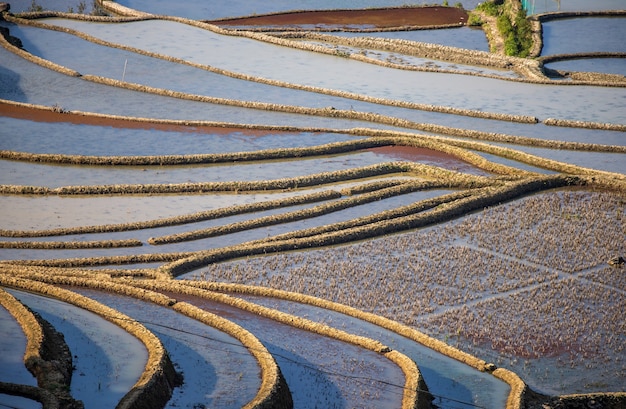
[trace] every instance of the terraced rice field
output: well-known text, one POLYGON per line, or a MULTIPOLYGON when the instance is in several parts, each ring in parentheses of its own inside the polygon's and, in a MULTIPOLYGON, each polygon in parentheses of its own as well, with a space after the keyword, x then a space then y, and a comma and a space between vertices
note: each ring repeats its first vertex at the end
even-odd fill
POLYGON ((626 286, 626 125, 624 61, 624 12, 607 0, 590 11, 587 1, 532 2, 537 54, 524 60, 499 53, 489 21, 480 28, 465 25, 478 1, 452 7, 391 1, 348 2, 340 12, 326 0, 303 5, 289 1, 185 3, 134 0, 88 4, 14 2, 0 20, 0 309, 0 407, 237 408, 533 408, 625 406, 626 286))

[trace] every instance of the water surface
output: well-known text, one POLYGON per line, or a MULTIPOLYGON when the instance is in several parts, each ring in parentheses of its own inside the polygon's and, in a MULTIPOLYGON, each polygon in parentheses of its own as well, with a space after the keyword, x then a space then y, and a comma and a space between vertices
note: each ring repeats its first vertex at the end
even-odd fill
POLYGON ((26 305, 40 314, 65 336, 65 340, 73 355, 74 374, 71 384, 72 395, 75 399, 82 400, 86 407, 115 406, 132 387, 142 373, 148 356, 145 346, 137 339, 116 325, 95 314, 61 301, 22 291, 11 289, 7 290, 26 305))
MULTIPOLYGON (((543 34, 543 48, 540 54, 545 55, 579 53, 604 52, 626 53, 626 44, 623 40, 626 36, 626 17, 582 17, 580 18, 562 19, 547 21, 542 24, 543 34)), ((581 69, 576 71, 585 71, 581 69)))

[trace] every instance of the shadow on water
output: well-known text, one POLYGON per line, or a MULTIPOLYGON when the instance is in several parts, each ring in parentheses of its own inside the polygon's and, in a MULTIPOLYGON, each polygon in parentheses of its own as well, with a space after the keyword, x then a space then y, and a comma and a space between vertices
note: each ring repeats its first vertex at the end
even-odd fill
MULTIPOLYGON (((73 362, 74 370, 70 387, 74 398, 83 401, 86 407, 93 407, 102 404, 117 404, 129 389, 123 390, 112 384, 111 379, 115 376, 116 370, 112 361, 108 359, 106 351, 96 343, 92 341, 94 334, 86 334, 85 329, 71 323, 67 316, 60 311, 54 311, 55 306, 48 311, 46 306, 42 305, 34 306, 27 302, 30 308, 38 313, 58 331, 62 332, 73 355, 73 362)), ((22 294, 17 294, 19 299, 22 294)))
POLYGON ((131 297, 74 287, 74 290, 126 314, 141 323, 159 338, 168 352, 176 369, 183 377, 183 383, 181 387, 174 390, 171 398, 166 407, 203 407, 240 408, 250 401, 255 395, 259 387, 259 377, 255 371, 258 367, 257 363, 247 351, 241 352, 242 346, 233 344, 236 340, 218 330, 209 327, 200 322, 165 307, 131 297))
POLYGON ((264 345, 275 358, 286 381, 293 398, 294 408, 304 409, 325 407, 324 408, 335 409, 348 408, 348 403, 345 399, 342 392, 335 382, 314 363, 306 360, 302 355, 298 355, 275 344, 263 341, 264 345))
POLYGON ((180 333, 174 333, 146 323, 146 327, 152 331, 161 341, 167 350, 177 371, 182 375, 182 385, 174 390, 171 398, 166 407, 175 407, 181 404, 181 399, 185 402, 193 403, 194 407, 206 404, 209 408, 216 404, 210 397, 216 391, 217 381, 217 374, 214 366, 209 363, 204 357, 188 345, 188 340, 183 341, 180 333), (193 376, 184 376, 187 371, 194 372, 193 376))
MULTIPOLYGON (((19 73, 12 70, 0 64, 0 98, 13 100, 20 101, 24 100, 26 96, 19 84, 20 84, 21 75, 19 73)), ((2 47, 0 50, 4 50, 2 47)), ((4 59, 4 56, 1 58, 4 59)))
POLYGON ((460 382, 458 382, 453 379, 442 376, 439 370, 434 369, 434 365, 418 361, 418 366, 427 386, 434 399, 432 403, 440 408, 470 407, 475 406, 474 399, 471 390, 466 387, 460 382))
MULTIPOLYGON (((74 288, 79 292, 122 312, 140 322, 160 339, 171 358, 176 370, 182 374, 183 384, 178 388, 174 389, 172 397, 166 407, 203 407, 238 408, 243 406, 255 395, 259 385, 258 376, 254 374, 246 374, 236 382, 237 375, 231 372, 240 370, 226 367, 225 361, 234 362, 230 354, 235 351, 223 343, 223 335, 210 328, 206 331, 204 325, 167 308, 131 297, 115 295, 94 290, 74 288)), ((252 366, 256 367, 256 362, 251 363, 239 360, 242 371, 252 366)), ((232 342, 228 336, 227 343, 232 342)))
POLYGON ((10 395, 6 394, 0 394, 0 401, 4 407, 10 408, 31 409, 39 409, 43 406, 39 402, 31 399, 19 396, 10 395))
POLYGON ((21 26, 14 23, 9 22, 0 20, 0 34, 2 34, 9 43, 34 55, 42 55, 42 50, 30 41, 26 31, 23 30, 21 26))
POLYGON ((23 361, 23 356, 26 349, 27 339, 20 325, 10 312, 4 307, 0 306, 0 333, 2 333, 2 337, 0 337, 0 351, 3 351, 0 355, 0 381, 24 384, 35 386, 37 385, 36 379, 26 368, 23 361))
POLYGON ((306 304, 283 300, 252 296, 246 296, 246 300, 270 307, 281 311, 306 317, 311 320, 329 325, 333 323, 340 323, 341 329, 351 333, 373 339, 382 340, 393 350, 399 351, 413 360, 418 366, 430 393, 435 397, 433 403, 442 409, 450 408, 479 407, 486 409, 497 409, 505 406, 509 389, 509 385, 485 372, 478 372, 473 368, 452 358, 443 355, 415 341, 394 332, 365 321, 334 311, 306 304))

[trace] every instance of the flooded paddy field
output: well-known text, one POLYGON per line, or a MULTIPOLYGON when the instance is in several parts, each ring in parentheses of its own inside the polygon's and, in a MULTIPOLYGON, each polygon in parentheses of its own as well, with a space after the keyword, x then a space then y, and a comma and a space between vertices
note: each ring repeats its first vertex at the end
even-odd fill
POLYGON ((4 404, 9 405, 13 405, 14 407, 18 407, 26 409, 37 409, 41 408, 41 404, 39 402, 29 399, 18 396, 1 394, 0 398, 4 404))
POLYGON ((17 299, 37 312, 62 333, 73 355, 74 375, 70 386, 74 397, 81 400, 88 406, 106 405, 114 406, 138 379, 147 358, 147 352, 141 343, 122 329, 97 315, 66 303, 29 293, 9 290, 17 299))
POLYGON ((610 172, 621 172, 623 168, 623 164, 626 159, 625 154, 615 153, 587 152, 571 151, 551 151, 547 149, 528 147, 519 147, 519 149, 525 152, 554 160, 566 162, 587 168, 595 168, 610 172))
POLYGON ((398 368, 386 359, 366 350, 345 344, 285 325, 281 325, 228 306, 214 303, 197 297, 185 297, 186 300, 196 306, 225 315, 257 335, 275 356, 289 385, 294 385, 292 393, 295 407, 312 408, 329 405, 359 406, 366 400, 376 407, 386 408, 398 407, 402 394, 403 377, 398 368))
POLYGON ((205 402, 215 407, 240 408, 253 398, 260 384, 259 367, 255 360, 238 340, 170 309, 130 297, 74 287, 74 291, 103 303, 134 318, 145 325, 161 339, 183 378, 183 384, 169 402, 168 407, 184 407, 205 402), (185 378, 186 373, 195 375, 185 378))
POLYGON ((584 59, 573 59, 553 62, 546 64, 546 67, 557 70, 564 71, 578 71, 599 72, 611 74, 626 75, 626 62, 620 58, 586 58, 584 59))
POLYGON ((488 51, 488 43, 483 30, 474 28, 463 26, 462 27, 445 29, 431 30, 401 31, 388 31, 367 33, 339 32, 332 34, 343 37, 372 36, 382 38, 398 39, 428 43, 484 51, 488 51))
MULTIPOLYGON (((107 13, 91 13, 97 4, 85 5, 84 13, 110 16, 84 18, 70 2, 45 3, 39 5, 64 13, 19 15, 36 5, 18 0, 0 20, 0 284, 11 296, 0 298, 0 327, 16 335, 1 340, 0 403, 38 408, 33 390, 50 390, 44 378, 32 376, 32 357, 48 362, 32 345, 39 339, 24 305, 36 311, 63 335, 76 362, 71 385, 62 389, 89 408, 148 398, 153 407, 414 407, 553 408, 559 398, 564 405, 625 402, 624 334, 626 231, 626 91, 620 78, 622 58, 552 61, 545 64, 551 70, 618 74, 587 78, 546 76, 541 62, 492 53, 486 28, 459 25, 458 16, 474 9, 478 1, 451 7, 381 1, 342 3, 342 8, 399 16, 404 8, 446 20, 458 28, 402 27, 389 16, 375 33, 376 24, 354 24, 352 12, 343 11, 347 27, 318 24, 284 24, 255 24, 253 17, 278 18, 275 13, 337 9, 333 2, 212 2, 108 2, 107 13), (251 18, 228 28, 223 18, 251 18), (140 18, 114 17, 117 11, 140 18), (125 341, 119 349, 110 337, 125 341)), ((603 52, 622 54, 620 17, 579 17, 544 21, 542 56, 603 52)), ((585 12, 589 2, 533 2, 533 14, 541 7, 585 12)), ((595 3, 594 11, 620 9, 608 0, 595 3)))
POLYGON ((529 12, 530 14, 563 11, 590 11, 613 10, 623 10, 623 3, 619 0, 600 0, 590 3, 584 0, 532 0, 526 2, 530 4, 529 12))
POLYGON ((585 17, 581 18, 562 19, 549 21, 542 24, 545 40, 541 55, 601 52, 611 52, 622 53, 626 52, 626 46, 621 40, 626 34, 626 17, 585 17))
POLYGON ((28 371, 24 365, 22 358, 24 352, 26 348, 27 338, 19 325, 8 311, 4 307, 0 311, 0 323, 2 330, 3 336, 0 342, 0 350, 2 350, 2 366, 7 369, 2 374, 3 377, 2 382, 8 382, 12 381, 23 384, 36 385, 36 379, 28 371))
MULTIPOLYGON (((142 21, 131 24, 117 24, 114 30, 108 25, 72 20, 57 20, 46 20, 51 24, 78 30, 103 40, 190 61, 194 63, 218 67, 239 74, 306 86, 367 95, 378 98, 510 114, 524 114, 543 118, 547 117, 605 122, 625 123, 626 119, 620 104, 620 92, 614 89, 598 87, 561 87, 518 83, 477 77, 468 82, 466 76, 421 72, 413 72, 360 63, 351 59, 313 53, 267 43, 263 43, 247 38, 220 35, 195 27, 171 21, 142 21), (601 104, 605 108, 592 116, 584 108, 585 104, 601 104), (182 48, 169 41, 170 36, 185 38, 186 47, 182 48), (213 44, 216 52, 208 53, 202 52, 207 42, 213 44), (280 61, 282 70, 276 73, 275 62, 280 61), (387 78, 383 83, 374 80, 382 77, 387 78), (504 96, 512 94, 516 95, 515 100, 504 96), (246 65, 241 65, 242 58, 248 61, 246 65), (571 104, 561 104, 565 99, 571 104), (334 75, 324 75, 330 71, 334 75)), ((123 71, 123 60, 119 65, 123 71)))
POLYGON ((434 403, 439 406, 454 405, 454 402, 468 402, 473 400, 474 404, 485 407, 501 408, 505 403, 499 396, 509 388, 505 383, 483 373, 477 373, 467 367, 459 367, 453 359, 447 360, 437 353, 415 341, 408 339, 374 324, 331 310, 311 305, 277 298, 263 297, 252 295, 238 295, 244 299, 286 312, 300 316, 329 325, 333 325, 343 330, 375 338, 385 339, 393 348, 403 352, 420 364, 420 369, 434 398, 434 403))
POLYGON ((611 254, 624 252, 623 237, 626 231, 623 223, 613 224, 614 217, 623 220, 624 202, 620 196, 581 192, 561 192, 539 195, 464 218, 446 227, 423 230, 339 248, 240 260, 208 267, 189 276, 199 280, 237 282, 303 293, 370 311, 421 329, 464 350, 472 350, 477 356, 488 356, 500 365, 511 367, 538 391, 557 395, 576 388, 579 393, 592 386, 593 380, 618 391, 623 378, 623 362, 620 356, 624 345, 623 322, 618 311, 624 307, 623 274, 605 263, 611 254), (584 234, 591 224, 602 232, 598 235, 584 234), (587 382, 582 384, 576 374, 584 370, 587 382), (559 383, 546 383, 552 374, 559 383))
MULTIPOLYGON (((251 215, 234 216, 205 222, 188 223, 181 226, 171 226, 160 228, 153 228, 136 231, 93 234, 67 234, 55 237, 49 236, 44 240, 37 238, 19 238, 15 241, 3 243, 0 252, 4 260, 16 260, 34 257, 39 259, 62 258, 109 257, 142 253, 151 254, 198 251, 239 244, 301 229, 321 227, 329 224, 345 222, 353 219, 387 211, 446 193, 448 191, 434 191, 430 192, 420 192, 393 197, 343 209, 339 208, 332 212, 315 212, 315 205, 293 207, 263 212, 258 211, 251 215), (133 246, 116 246, 88 249, 51 249, 47 250, 43 249, 34 254, 27 244, 43 246, 56 240, 67 242, 131 240, 138 242, 133 246), (293 222, 286 221, 278 222, 287 210, 291 214, 304 213, 313 214, 308 218, 297 218, 293 222), (191 237, 179 242, 168 243, 168 239, 178 235, 187 235, 191 237), (158 246, 149 246, 153 240, 159 240, 158 246)), ((332 206, 333 202, 316 206, 332 206)))

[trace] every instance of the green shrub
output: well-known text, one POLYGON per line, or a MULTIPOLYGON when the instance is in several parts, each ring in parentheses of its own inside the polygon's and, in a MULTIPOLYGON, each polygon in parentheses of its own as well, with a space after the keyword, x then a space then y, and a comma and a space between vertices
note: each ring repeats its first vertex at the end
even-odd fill
MULTIPOLYGON (((482 11, 489 15, 497 17, 496 25, 499 32, 505 43, 505 54, 510 56, 527 57, 533 45, 531 23, 528 21, 525 10, 520 10, 512 22, 508 13, 504 11, 504 6, 498 6, 496 3, 488 1, 479 5, 476 9, 482 11)), ((483 24, 479 17, 472 14, 468 22, 469 25, 478 25, 483 24)))
POLYGON ((507 38, 513 31, 513 27, 507 15, 503 14, 497 18, 497 27, 503 38, 507 38))
POLYGON ((519 51, 518 56, 522 57, 526 57, 528 56, 533 45, 532 34, 532 28, 530 22, 526 17, 526 13, 524 10, 520 10, 515 20, 515 26, 517 34, 519 45, 519 51))
POLYGON ((482 11, 487 14, 491 16, 496 16, 500 14, 500 8, 494 3, 489 1, 485 1, 477 6, 476 9, 482 11))
POLYGON ((469 16, 468 21, 468 25, 471 26, 482 26, 483 22, 479 14, 475 13, 470 13, 469 16))
POLYGON ((520 50, 519 43, 516 37, 513 32, 510 32, 506 37, 504 45, 505 49, 505 54, 511 56, 517 56, 520 50))

